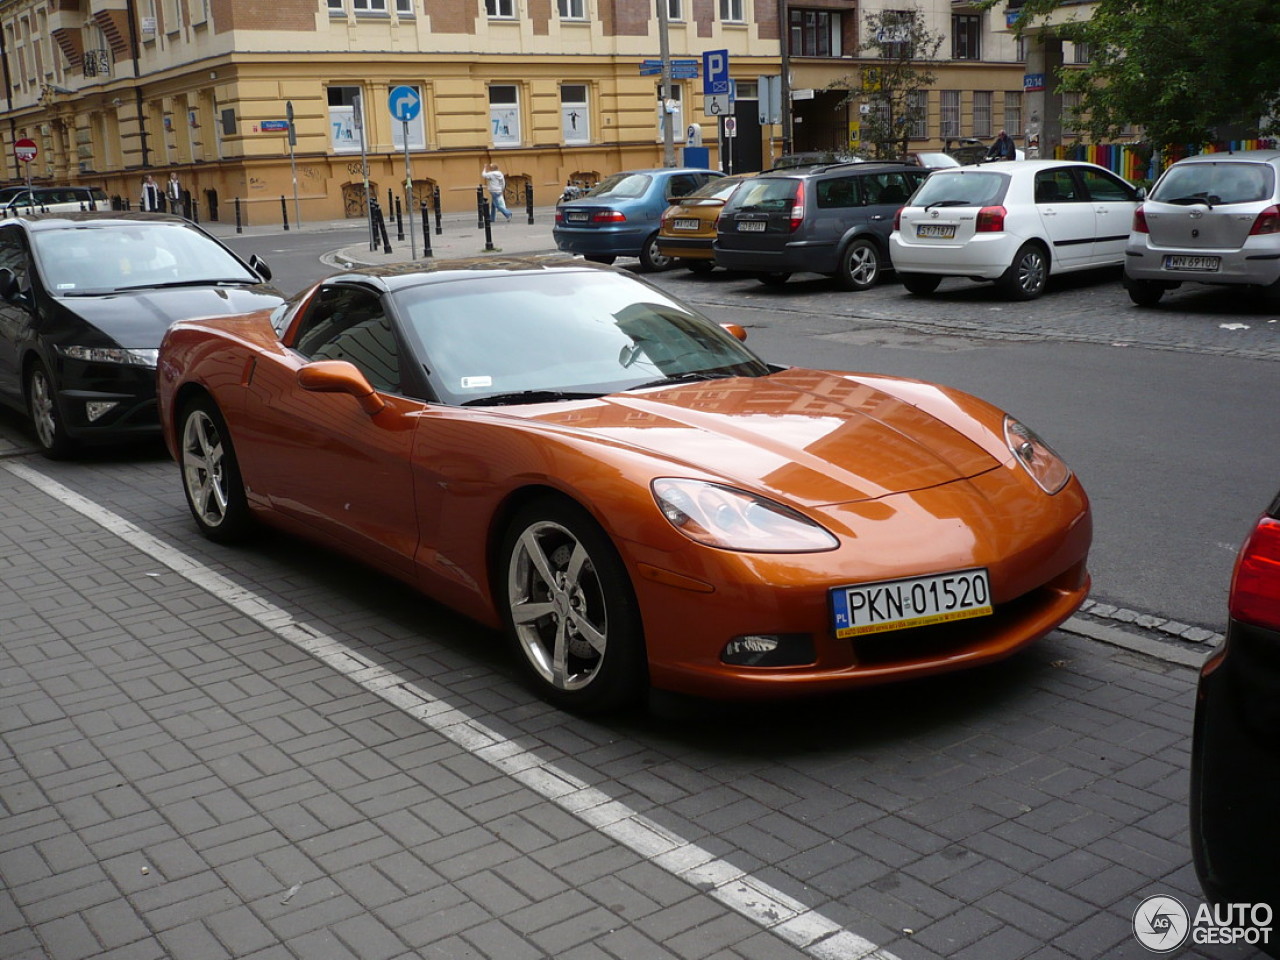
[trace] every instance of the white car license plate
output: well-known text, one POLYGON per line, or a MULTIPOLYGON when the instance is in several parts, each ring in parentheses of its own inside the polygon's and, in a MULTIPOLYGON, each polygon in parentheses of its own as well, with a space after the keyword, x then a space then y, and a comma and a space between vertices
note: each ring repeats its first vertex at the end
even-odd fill
POLYGON ((1220 257, 1210 256, 1166 255, 1164 264, 1166 269, 1211 272, 1217 272, 1220 268, 1220 257))
POLYGON ((737 230, 740 232, 764 232, 766 228, 766 222, 761 220, 754 220, 750 221, 737 221, 737 230))
POLYGON ((568 212, 566 219, 570 222, 587 222, 589 219, 589 214, 585 212, 568 212))
POLYGON ((699 221, 696 219, 682 219, 674 219, 673 226, 675 230, 695 230, 699 229, 699 221))
POLYGON ((956 231, 956 226, 952 224, 921 223, 916 225, 916 237, 921 238, 944 239, 953 239, 956 231))
POLYGON ((836 637, 845 638, 984 616, 992 613, 988 572, 983 568, 941 574, 873 582, 831 589, 833 623, 836 637))

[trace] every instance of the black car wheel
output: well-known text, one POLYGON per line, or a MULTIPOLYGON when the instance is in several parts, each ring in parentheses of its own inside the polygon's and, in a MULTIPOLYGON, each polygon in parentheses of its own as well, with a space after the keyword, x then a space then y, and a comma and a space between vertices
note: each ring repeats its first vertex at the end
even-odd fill
POLYGON ((640 618, 630 580, 608 536, 585 510, 573 503, 556 498, 545 498, 529 503, 518 511, 504 536, 499 584, 501 611, 515 649, 542 696, 561 706, 585 713, 621 708, 635 701, 647 685, 647 668, 640 618))
POLYGON ((584 259, 591 262, 609 265, 613 264, 616 260, 616 256, 610 255, 584 255, 584 259))
POLYGON ((756 274, 756 278, 759 282, 768 286, 781 287, 787 283, 791 274, 788 272, 764 272, 756 274))
POLYGON ((640 251, 639 258, 642 268, 646 271, 653 272, 664 271, 671 267, 675 259, 660 252, 658 245, 658 236, 656 231, 646 239, 640 251))
POLYGON ((1149 307, 1156 306, 1162 298, 1165 291, 1164 285, 1154 281, 1126 279, 1124 284, 1131 300, 1136 305, 1142 307, 1149 307))
POLYGON ((196 399, 184 407, 179 419, 180 459, 184 491, 191 512, 202 534, 214 542, 227 543, 243 539, 252 529, 252 521, 242 480, 227 426, 212 398, 205 396, 196 399))
POLYGON ((30 365, 26 377, 25 392, 29 414, 37 440, 44 455, 51 459, 64 459, 75 451, 77 444, 66 432, 62 413, 58 405, 57 388, 47 368, 42 361, 36 360, 30 365))
POLYGON ((916 273, 907 273, 897 275, 907 292, 917 295, 927 295, 933 293, 940 284, 941 277, 937 275, 916 273))
POLYGON ((837 278, 842 287, 848 290, 858 291, 868 289, 879 280, 881 255, 875 243, 867 239, 855 239, 845 249, 841 257, 837 278))
POLYGON ((998 284, 1004 294, 1012 300, 1029 300, 1040 296, 1044 291, 1047 284, 1049 268, 1047 255, 1044 248, 1038 243, 1026 243, 1018 250, 1011 265, 999 279, 998 284))

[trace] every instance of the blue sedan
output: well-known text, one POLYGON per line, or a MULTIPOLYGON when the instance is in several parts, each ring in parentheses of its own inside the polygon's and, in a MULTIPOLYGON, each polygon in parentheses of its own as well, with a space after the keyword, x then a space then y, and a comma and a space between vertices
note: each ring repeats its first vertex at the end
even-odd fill
POLYGON ((662 254, 656 245, 662 214, 672 202, 692 193, 709 181, 724 176, 720 172, 698 168, 655 168, 617 173, 606 178, 581 198, 562 203, 557 208, 553 234, 560 251, 582 255, 588 260, 609 264, 620 256, 638 257, 643 268, 650 271, 663 270, 671 265, 673 259, 662 254))

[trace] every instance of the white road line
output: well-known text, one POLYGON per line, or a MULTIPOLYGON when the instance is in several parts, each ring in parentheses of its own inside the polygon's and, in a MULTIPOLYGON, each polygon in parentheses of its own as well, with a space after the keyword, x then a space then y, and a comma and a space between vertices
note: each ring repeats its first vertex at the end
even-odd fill
POLYGON ((24 464, 5 463, 1 467, 118 536, 143 553, 415 719, 633 852, 716 899, 727 907, 819 960, 899 960, 896 956, 635 811, 513 742, 462 711, 449 705, 313 627, 295 620, 291 614, 250 590, 239 585, 117 515, 24 464))

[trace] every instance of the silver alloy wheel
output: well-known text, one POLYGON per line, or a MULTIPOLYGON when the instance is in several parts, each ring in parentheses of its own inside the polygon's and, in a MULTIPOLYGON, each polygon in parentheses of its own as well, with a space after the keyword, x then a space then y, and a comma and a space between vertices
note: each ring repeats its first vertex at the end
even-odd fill
POLYGON ((674 258, 660 253, 656 232, 646 241, 640 257, 642 264, 646 270, 655 271, 662 271, 667 269, 674 263, 674 258))
POLYGON ((507 599, 515 632, 522 651, 536 673, 556 690, 570 692, 587 688, 596 678, 605 662, 608 633, 607 607, 595 566, 583 543, 565 525, 545 520, 532 523, 519 536, 509 560, 507 575, 507 599))
POLYGON ((876 249, 867 241, 854 241, 845 254, 844 277, 848 286, 854 289, 864 289, 874 285, 879 275, 879 259, 876 249))
POLYGON ((218 427, 204 410, 197 407, 192 409, 184 421, 181 450, 183 479, 192 507, 202 524, 210 528, 217 528, 226 518, 228 506, 227 477, 224 468, 224 450, 222 437, 218 427))
POLYGON ((43 366, 37 364, 30 374, 28 390, 30 413, 35 432, 40 443, 45 449, 53 448, 57 442, 57 411, 55 405, 53 384, 43 366))
POLYGON ((1015 262, 1017 287, 1026 298, 1036 297, 1044 289, 1047 279, 1047 265, 1044 255, 1038 247, 1030 246, 1022 251, 1015 262))

